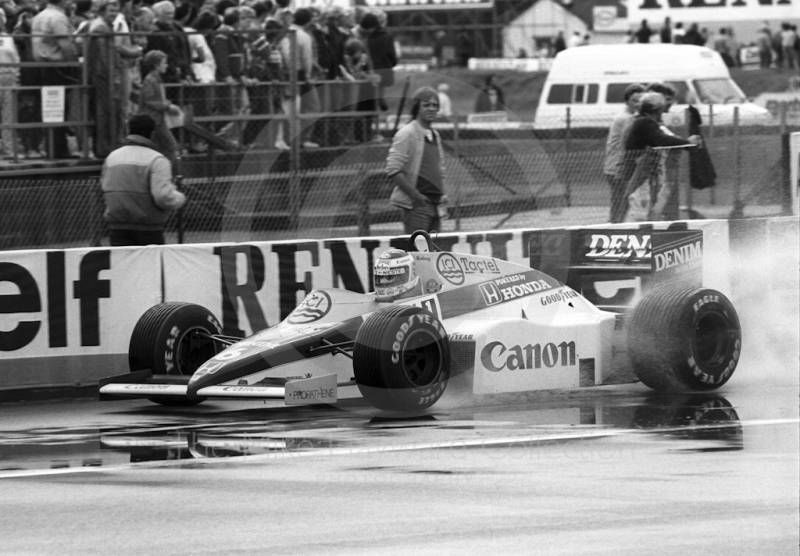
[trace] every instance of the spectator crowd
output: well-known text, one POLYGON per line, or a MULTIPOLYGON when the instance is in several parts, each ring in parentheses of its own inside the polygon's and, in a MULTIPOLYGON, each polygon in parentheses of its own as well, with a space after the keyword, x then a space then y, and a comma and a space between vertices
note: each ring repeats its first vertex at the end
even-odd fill
MULTIPOLYGON (((796 70, 800 69, 800 37, 795 23, 783 22, 779 29, 773 31, 767 21, 759 28, 756 40, 747 44, 737 41, 733 27, 721 27, 714 33, 706 27, 701 27, 696 23, 691 23, 686 28, 682 22, 673 23, 668 16, 660 27, 652 27, 646 18, 638 26, 629 30, 625 37, 625 42, 644 44, 654 43, 685 44, 708 47, 718 52, 728 67, 739 67, 743 66, 742 51, 745 47, 757 47, 760 68, 770 68, 796 70)), ((548 55, 555 55, 562 50, 591 44, 591 34, 575 31, 567 39, 560 30, 552 40, 552 51, 548 55)))
POLYGON ((743 63, 741 52, 744 46, 754 46, 758 49, 760 66, 767 69, 773 65, 778 69, 800 70, 800 36, 797 32, 797 25, 789 22, 782 22, 780 30, 773 32, 767 21, 760 27, 756 41, 749 45, 745 45, 737 41, 733 27, 720 27, 714 34, 705 27, 701 28, 695 23, 690 24, 685 30, 682 22, 673 24, 668 16, 659 30, 650 27, 647 20, 643 20, 638 28, 630 30, 627 36, 627 43, 645 43, 656 42, 678 44, 688 44, 707 47, 717 51, 728 67, 741 67, 743 63))
MULTIPOLYGON (((157 123, 152 139, 171 160, 181 153, 173 129, 192 116, 217 116, 207 131, 248 146, 256 142, 268 148, 287 149, 292 138, 286 116, 295 110, 329 117, 303 119, 299 141, 304 148, 353 144, 380 140, 376 115, 387 108, 383 90, 393 84, 397 54, 383 11, 361 7, 346 9, 336 6, 290 9, 290 0, 48 0, 47 5, 28 0, 0 0, 0 64, 39 62, 36 66, 0 67, 0 114, 3 123, 29 123, 41 120, 41 85, 67 85, 65 120, 72 123, 93 119, 91 149, 96 157, 104 158, 124 141, 126 121, 136 113, 148 113, 157 123), (85 64, 88 89, 88 118, 84 111, 81 64, 85 64), (250 114, 253 118, 234 123, 224 116, 250 114), (23 87, 17 93, 17 112, 12 112, 14 87, 23 87), (298 84, 294 97, 288 84, 295 79, 298 84), (351 117, 341 112, 361 112, 351 117)), ((7 157, 20 153, 29 157, 41 156, 47 143, 42 129, 20 128, 15 134, 9 129, 2 130, 3 154, 7 157)), ((85 147, 78 125, 54 127, 51 158, 69 158, 85 147)), ((193 140, 186 148, 198 151, 206 147, 201 140, 193 140)))

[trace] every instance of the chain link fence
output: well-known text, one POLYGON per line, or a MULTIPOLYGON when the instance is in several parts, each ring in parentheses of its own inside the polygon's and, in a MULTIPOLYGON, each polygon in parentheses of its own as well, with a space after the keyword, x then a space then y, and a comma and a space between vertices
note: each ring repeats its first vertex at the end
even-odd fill
MULTIPOLYGON (((387 203, 392 186, 382 170, 399 117, 407 113, 409 90, 386 92, 373 80, 300 82, 292 72, 289 81, 248 81, 200 85, 185 83, 168 85, 168 96, 183 108, 189 118, 175 133, 181 149, 174 168, 180 188, 189 196, 187 206, 168 221, 167 238, 170 242, 252 241, 394 234, 402 232, 401 213, 387 203)), ((444 140, 449 219, 443 222, 444 231, 601 224, 609 220, 610 190, 602 171, 607 128, 566 126, 558 129, 538 129, 511 113, 456 116, 436 124, 444 140)), ((99 185, 100 160, 84 157, 80 164, 21 169, 5 168, 0 172, 0 249, 50 248, 105 245, 107 241, 102 215, 104 207, 99 185)), ((776 215, 790 213, 787 141, 789 126, 710 126, 705 129, 707 144, 718 175, 716 188, 696 192, 688 188, 686 156, 681 156, 681 217, 718 218, 776 215)), ((0 129, 21 134, 37 130, 51 143, 54 128, 69 128, 85 154, 99 125, 87 96, 94 90, 84 70, 77 86, 67 88, 69 106, 82 108, 60 123, 2 122, 0 129)), ((28 86, 13 88, 16 101, 31 91, 28 86)), ((117 110, 112 94, 108 106, 117 110)))
MULTIPOLYGON (((187 206, 169 220, 167 237, 170 242, 246 241, 378 235, 402 233, 401 214, 387 203, 392 186, 383 169, 390 140, 350 146, 281 151, 260 149, 185 156, 181 161, 181 188, 188 196, 187 206)), ((563 130, 538 133, 528 130, 474 130, 444 124, 440 127, 445 147, 450 218, 443 223, 444 231, 601 224, 608 222, 610 192, 603 170, 605 135, 600 129, 567 135, 563 130)), ((7 249, 101 245, 106 243, 102 213, 104 207, 96 170, 70 176, 62 171, 48 175, 9 177, 0 180, 0 248, 7 249)), ((688 187, 686 156, 681 155, 681 218, 724 218, 789 214, 786 151, 782 149, 782 135, 751 130, 718 130, 706 141, 718 174, 716 187, 698 192, 688 187)))

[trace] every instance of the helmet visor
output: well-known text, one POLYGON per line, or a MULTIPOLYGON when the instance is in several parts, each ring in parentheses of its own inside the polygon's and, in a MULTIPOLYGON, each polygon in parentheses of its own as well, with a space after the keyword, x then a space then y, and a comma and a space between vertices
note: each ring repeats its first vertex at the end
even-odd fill
POLYGON ((410 271, 408 266, 401 266, 403 267, 387 268, 376 268, 374 274, 375 288, 389 288, 408 283, 410 271))

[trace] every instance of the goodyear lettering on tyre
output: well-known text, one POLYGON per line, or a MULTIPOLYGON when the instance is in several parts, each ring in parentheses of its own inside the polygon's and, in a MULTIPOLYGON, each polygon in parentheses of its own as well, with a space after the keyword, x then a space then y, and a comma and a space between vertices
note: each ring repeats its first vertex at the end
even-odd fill
POLYGON ((181 332, 179 327, 173 326, 166 341, 166 348, 164 352, 164 357, 165 367, 167 374, 171 374, 174 369, 174 353, 175 345, 181 332))
POLYGON ((698 378, 702 382, 711 386, 725 382, 729 378, 736 368, 740 356, 741 342, 737 339, 734 345, 734 350, 728 363, 725 369, 717 376, 707 373, 701 369, 692 355, 688 359, 688 363, 694 376, 698 378))
POLYGON ((419 325, 427 325, 434 328, 442 339, 447 335, 438 320, 434 320, 429 313, 417 313, 409 316, 403 324, 401 325, 396 333, 392 346, 392 352, 391 361, 396 364, 400 361, 400 354, 404 345, 403 341, 416 320, 419 325))
POLYGON ((706 295, 696 301, 693 306, 695 313, 699 311, 702 307, 708 303, 719 303, 719 295, 709 294, 711 295, 706 295))

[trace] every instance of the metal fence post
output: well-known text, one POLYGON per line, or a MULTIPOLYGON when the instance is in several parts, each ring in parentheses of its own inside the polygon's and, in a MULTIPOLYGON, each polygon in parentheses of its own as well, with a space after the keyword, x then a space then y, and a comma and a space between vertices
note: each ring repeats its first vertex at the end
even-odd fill
MULTIPOLYGON (((289 71, 290 87, 289 120, 288 124, 290 141, 290 149, 289 208, 289 229, 296 229, 299 224, 300 205, 300 194, 301 180, 299 176, 300 160, 300 148, 301 138, 300 127, 298 119, 298 105, 299 101, 297 72, 289 71)), ((290 58, 294 63, 292 67, 298 67, 297 50, 297 35, 295 30, 289 30, 290 46, 290 58)))
MULTIPOLYGON (((454 209, 455 215, 455 231, 461 231, 461 212, 460 208, 461 202, 461 193, 460 184, 456 183, 455 205, 454 209)), ((453 113, 454 153, 456 160, 460 160, 459 141, 459 132, 458 113, 453 113)))
MULTIPOLYGON (((709 139, 714 137, 714 129, 713 109, 713 105, 709 104, 708 135, 709 139)), ((709 192, 710 196, 709 201, 711 205, 715 205, 716 201, 715 188, 711 187, 709 192)))
MULTIPOLYGON (((690 183, 686 183, 684 189, 685 191, 686 211, 689 216, 693 213, 693 195, 692 188, 690 183)), ((690 134, 690 123, 691 119, 689 107, 684 112, 684 124, 686 132, 685 135, 687 138, 690 134)), ((678 206, 680 207, 680 201, 678 206)), ((692 217, 688 216, 690 218, 692 217)))
POLYGON ((118 131, 118 111, 121 107, 121 101, 115 91, 115 83, 117 79, 117 69, 114 56, 115 52, 115 35, 113 34, 103 38, 107 41, 107 63, 109 67, 109 75, 108 92, 110 99, 109 110, 109 137, 111 141, 111 148, 117 147, 118 131))
MULTIPOLYGON (((177 236, 177 240, 178 244, 184 244, 183 214, 183 206, 176 212, 177 236)), ((176 166, 175 186, 180 190, 183 182, 182 167, 182 158, 180 154, 177 154, 175 158, 176 166)))
POLYGON ((564 175, 565 199, 566 205, 567 207, 571 206, 571 166, 570 162, 571 146, 571 111, 568 105, 566 108, 565 150, 565 159, 566 163, 564 175))
POLYGON ((356 178, 356 193, 358 201, 357 219, 358 225, 358 235, 362 237, 370 236, 369 191, 367 186, 366 171, 367 166, 366 155, 366 150, 361 149, 361 155, 362 163, 359 165, 359 169, 356 178))
POLYGON ((736 173, 734 184, 734 195, 733 208, 730 214, 729 218, 742 218, 744 215, 744 204, 741 198, 741 153, 739 115, 739 107, 735 105, 733 114, 734 136, 734 149, 736 173))
POLYGON ((781 129, 780 133, 781 143, 781 214, 785 216, 792 216, 793 204, 793 199, 792 190, 797 185, 792 183, 791 159, 792 155, 791 146, 791 134, 786 128, 789 104, 787 103, 781 103, 781 129))
POLYGON ((90 154, 89 141, 89 130, 86 124, 90 121, 89 112, 89 102, 90 90, 88 70, 88 52, 89 42, 85 39, 82 44, 83 53, 82 76, 81 82, 82 86, 81 103, 81 117, 84 123, 80 127, 80 137, 82 145, 83 157, 88 160, 90 154))

